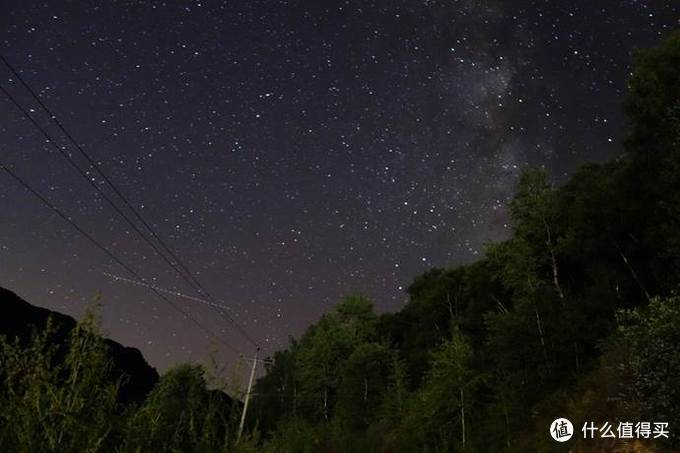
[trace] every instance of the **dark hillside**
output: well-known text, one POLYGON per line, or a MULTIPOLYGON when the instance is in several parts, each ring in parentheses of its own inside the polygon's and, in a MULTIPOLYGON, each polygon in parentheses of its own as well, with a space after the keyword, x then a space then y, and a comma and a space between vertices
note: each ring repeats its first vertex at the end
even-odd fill
MULTIPOLYGON (((40 307, 32 305, 25 301, 9 290, 0 287, 0 334, 11 340, 18 337, 21 342, 27 341, 33 329, 41 331, 45 328, 48 319, 51 315, 55 329, 54 341, 59 344, 64 344, 68 334, 76 324, 75 320, 69 316, 40 307)), ((105 339, 113 364, 113 375, 116 379, 125 374, 119 395, 121 403, 141 402, 150 391, 159 379, 157 371, 147 363, 138 349, 124 346, 110 339, 105 339)))

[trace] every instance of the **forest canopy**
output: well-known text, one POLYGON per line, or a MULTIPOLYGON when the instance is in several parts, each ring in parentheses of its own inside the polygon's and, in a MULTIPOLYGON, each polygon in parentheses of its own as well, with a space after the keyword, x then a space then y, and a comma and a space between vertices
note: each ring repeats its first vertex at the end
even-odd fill
MULTIPOLYGON (((547 431, 551 421, 560 415, 574 420, 577 431, 584 422, 663 421, 671 426, 670 440, 647 442, 656 448, 678 446, 680 397, 677 393, 680 362, 680 300, 676 294, 680 280, 680 33, 674 32, 653 49, 636 52, 625 107, 630 123, 623 154, 611 162, 581 166, 567 183, 557 188, 543 169, 528 169, 522 174, 509 210, 515 234, 504 242, 489 245, 482 260, 465 266, 432 270, 416 278, 408 289, 409 303, 397 313, 376 315, 368 299, 349 297, 284 350, 275 354, 265 376, 258 381, 253 418, 275 451, 523 451, 556 448, 547 431)), ((577 448, 592 448, 598 440, 580 440, 577 448)), ((613 446, 600 440, 602 450, 613 446)))
MULTIPOLYGON (((680 448, 680 296, 677 291, 680 280, 680 32, 674 32, 652 49, 636 52, 625 108, 630 122, 622 156, 607 163, 582 165, 565 184, 557 187, 543 169, 527 169, 520 178, 510 209, 514 235, 504 242, 489 244, 482 260, 463 266, 432 270, 415 278, 408 288, 409 301, 398 313, 376 314, 369 299, 358 295, 347 297, 285 349, 274 353, 264 375, 257 381, 244 437, 236 441, 240 404, 229 399, 203 366, 181 365, 165 373, 141 403, 124 404, 118 399, 120 381, 110 379, 111 365, 94 316, 81 321, 61 347, 50 342, 50 326, 25 343, 5 338, 0 346, 0 444, 2 451, 208 451, 335 452, 543 451, 557 448, 548 434, 549 423, 559 415, 574 420, 577 432, 584 422, 659 421, 670 423, 670 438, 635 441, 651 449, 680 448)), ((612 450, 614 440, 576 438, 566 448, 612 450)))

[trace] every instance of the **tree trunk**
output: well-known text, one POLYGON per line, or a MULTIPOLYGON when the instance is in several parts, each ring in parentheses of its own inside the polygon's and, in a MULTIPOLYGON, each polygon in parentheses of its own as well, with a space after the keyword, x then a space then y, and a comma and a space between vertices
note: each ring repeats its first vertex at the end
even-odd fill
POLYGON ((293 413, 294 417, 296 415, 297 403, 297 387, 296 383, 294 383, 293 388, 293 413))
POLYGON ((368 381, 367 377, 364 377, 364 390, 363 399, 365 405, 367 403, 368 391, 368 381))
POLYGON ((624 254, 618 243, 615 240, 614 243, 625 265, 626 265, 634 279, 645 295, 645 297, 649 300, 651 299, 650 296, 642 282, 624 254))
POLYGON ((578 345, 578 344, 575 340, 573 344, 574 345, 575 353, 575 362, 576 370, 580 370, 579 352, 578 345))
POLYGON ((510 439, 510 428, 508 412, 507 406, 507 402, 504 397, 503 400, 503 406, 504 414, 506 429, 506 447, 510 447, 511 444, 510 439))
POLYGON ((543 352, 544 358, 547 366, 549 365, 549 361, 547 351, 545 339, 541 321, 539 313, 536 305, 534 302, 534 307, 536 319, 537 327, 543 352))
POLYGON ((465 419, 465 410, 464 391, 462 387, 461 387, 460 391, 461 405, 461 416, 462 438, 462 442, 463 450, 465 451, 466 440, 465 419))
POLYGON ((328 418, 328 388, 324 386, 324 390, 323 409, 324 418, 327 422, 328 418))
POLYGON ((551 237, 551 233, 550 228, 547 222, 543 218, 543 222, 546 230, 546 242, 551 258, 553 277, 553 283, 556 289, 561 300, 564 301, 564 295, 559 282, 558 273, 558 268, 551 237))
POLYGON ((534 299, 534 287, 531 281, 530 277, 527 277, 529 286, 531 290, 531 296, 536 318, 537 330, 539 335, 540 341, 542 348, 545 361, 547 366, 549 366, 549 361, 548 357, 546 344, 540 316, 536 303, 534 299))

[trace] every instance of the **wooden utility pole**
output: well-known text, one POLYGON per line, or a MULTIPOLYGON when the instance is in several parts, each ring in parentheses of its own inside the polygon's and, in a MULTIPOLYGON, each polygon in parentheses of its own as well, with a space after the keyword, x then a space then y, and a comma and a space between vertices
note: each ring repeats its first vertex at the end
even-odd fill
POLYGON ((259 347, 253 359, 253 363, 251 369, 246 395, 245 396, 243 409, 236 442, 239 443, 244 427, 247 412, 250 396, 251 396, 252 388, 256 367, 258 360, 257 355, 259 351, 259 347))

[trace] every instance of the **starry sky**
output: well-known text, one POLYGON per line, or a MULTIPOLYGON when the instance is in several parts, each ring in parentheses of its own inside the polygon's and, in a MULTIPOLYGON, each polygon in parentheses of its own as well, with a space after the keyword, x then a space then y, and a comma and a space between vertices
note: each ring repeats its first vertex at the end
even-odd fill
MULTIPOLYGON (((481 257, 486 243, 509 237, 507 206, 520 172, 528 166, 544 166, 556 182, 564 181, 579 164, 607 160, 620 152, 626 121, 620 111, 633 48, 650 46, 678 23, 680 7, 675 1, 322 0, 142 1, 3 1, 0 19, 0 52, 13 64, 51 110, 214 297, 229 308, 232 317, 270 354, 349 294, 366 294, 380 312, 398 310, 406 301, 405 289, 414 276, 430 268, 463 264, 481 257)), ((4 173, 0 173, 0 283, 33 303, 76 316, 100 293, 105 333, 124 344, 139 347, 152 364, 162 369, 182 360, 202 360, 212 348, 228 362, 236 357, 147 289, 106 277, 105 273, 128 277, 127 273, 4 173)), ((5 97, 0 97, 0 157, 17 173, 140 274, 161 287, 198 297, 121 219, 5 97)), ((204 304, 183 297, 172 300, 234 348, 250 356, 255 349, 236 329, 204 304)), ((0 64, 0 82, 60 144, 68 142, 6 67, 0 64)), ((73 159, 88 169, 73 147, 73 159)))

